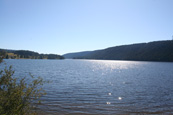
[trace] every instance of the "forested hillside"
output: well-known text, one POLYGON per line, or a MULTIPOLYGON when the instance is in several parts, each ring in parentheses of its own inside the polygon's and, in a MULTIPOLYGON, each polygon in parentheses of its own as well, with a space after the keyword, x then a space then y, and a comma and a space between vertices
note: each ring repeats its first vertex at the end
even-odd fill
POLYGON ((85 56, 92 52, 93 51, 83 51, 85 52, 80 52, 72 53, 64 54, 63 56, 67 59, 71 59, 75 57, 76 58, 84 57, 85 56))
POLYGON ((142 43, 136 44, 126 45, 111 47, 106 49, 100 50, 98 50, 91 52, 87 55, 83 56, 74 57, 72 58, 85 59, 95 59, 112 60, 128 60, 145 61, 164 61, 173 62, 173 41, 171 40, 167 40, 169 41, 158 41, 146 43, 142 43))
POLYGON ((64 57, 59 55, 53 54, 40 54, 36 52, 25 50, 12 50, 0 49, 0 52, 5 52, 4 58, 9 59, 64 59, 64 57))

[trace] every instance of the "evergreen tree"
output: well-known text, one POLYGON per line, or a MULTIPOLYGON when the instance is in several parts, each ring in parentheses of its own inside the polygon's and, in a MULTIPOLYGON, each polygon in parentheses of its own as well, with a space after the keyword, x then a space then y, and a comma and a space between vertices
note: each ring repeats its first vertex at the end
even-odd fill
POLYGON ((8 53, 6 56, 6 59, 9 59, 8 53))

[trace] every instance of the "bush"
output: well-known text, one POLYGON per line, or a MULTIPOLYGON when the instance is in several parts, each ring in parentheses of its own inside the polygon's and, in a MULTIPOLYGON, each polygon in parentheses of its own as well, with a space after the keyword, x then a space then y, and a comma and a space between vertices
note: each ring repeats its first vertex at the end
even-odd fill
POLYGON ((39 78, 35 78, 31 75, 30 75, 32 80, 29 81, 29 83, 28 83, 28 79, 26 79, 26 77, 21 78, 17 77, 13 77, 14 71, 13 71, 11 66, 7 69, 6 67, 5 69, 0 71, 0 115, 20 115, 35 114, 35 112, 33 110, 33 102, 35 101, 38 103, 40 103, 40 96, 44 95, 45 93, 45 91, 40 87, 42 86, 44 82, 42 78, 38 77, 39 78))

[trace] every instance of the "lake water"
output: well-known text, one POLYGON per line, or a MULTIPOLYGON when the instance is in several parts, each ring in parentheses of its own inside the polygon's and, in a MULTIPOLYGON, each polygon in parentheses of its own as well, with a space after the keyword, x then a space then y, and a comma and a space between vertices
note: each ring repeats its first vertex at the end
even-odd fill
POLYGON ((155 62, 126 61, 116 61, 94 60, 28 60, 23 59, 19 60, 14 60, 10 59, 5 61, 8 65, 12 65, 16 76, 27 76, 29 72, 36 76, 41 76, 45 80, 49 80, 53 82, 43 85, 47 93, 48 94, 41 98, 45 101, 40 105, 40 110, 44 111, 44 113, 51 114, 100 114, 98 115, 105 114, 107 115, 112 114, 135 114, 139 113, 154 114, 173 114, 173 63, 155 62))

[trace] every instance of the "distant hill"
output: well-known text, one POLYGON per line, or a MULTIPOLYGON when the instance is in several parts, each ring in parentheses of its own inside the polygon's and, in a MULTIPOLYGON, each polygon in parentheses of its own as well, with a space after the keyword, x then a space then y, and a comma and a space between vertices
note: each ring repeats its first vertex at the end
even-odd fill
POLYGON ((85 56, 91 53, 93 51, 86 51, 82 52, 70 53, 64 54, 63 57, 65 57, 67 59, 80 58, 85 56))
MULTIPOLYGON (((173 41, 171 40, 167 40, 169 41, 158 41, 146 43, 142 43, 136 44, 126 45, 111 47, 106 49, 100 50, 92 51, 87 54, 83 56, 84 55, 77 55, 75 58, 75 54, 81 54, 80 52, 76 53, 70 53, 72 56, 72 58, 83 59, 94 59, 111 60, 127 60, 144 61, 164 61, 173 62, 173 41)), ((66 55, 68 55, 67 53, 66 55)))
POLYGON ((3 57, 7 59, 64 59, 64 57, 59 55, 53 54, 40 54, 36 52, 32 51, 24 50, 14 50, 4 49, 0 49, 0 52, 3 52, 1 51, 5 52, 5 55, 3 57))

